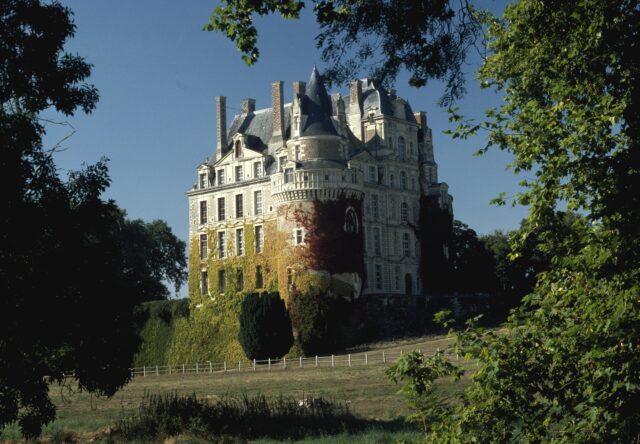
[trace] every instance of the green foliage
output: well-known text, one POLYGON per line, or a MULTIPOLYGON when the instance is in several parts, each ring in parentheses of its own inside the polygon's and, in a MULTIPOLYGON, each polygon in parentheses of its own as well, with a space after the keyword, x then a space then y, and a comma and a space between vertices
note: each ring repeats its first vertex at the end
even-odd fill
POLYGON ((186 248, 185 242, 177 238, 165 221, 157 220, 147 223, 141 220, 126 220, 122 230, 123 242, 127 270, 131 275, 130 280, 136 283, 141 300, 146 301, 168 298, 169 292, 164 281, 172 283, 177 293, 187 277, 185 252, 186 248))
MULTIPOLYGON (((393 81, 402 68, 410 73, 409 83, 414 86, 424 86, 429 79, 441 79, 447 84, 447 93, 442 100, 447 102, 460 96, 463 92, 463 75, 461 69, 468 47, 474 42, 480 30, 468 4, 444 0, 421 2, 334 0, 313 0, 314 12, 321 31, 316 40, 324 61, 332 65, 325 75, 329 82, 343 83, 352 79, 354 72, 367 68, 372 70, 370 75, 380 81, 393 81)), ((222 5, 216 7, 205 30, 223 32, 241 51, 243 59, 249 66, 258 60, 257 31, 253 23, 254 15, 260 16, 277 13, 286 18, 298 19, 305 2, 294 0, 264 0, 249 2, 225 0, 222 5)))
POLYGON ((144 303, 143 307, 147 315, 147 320, 144 325, 141 332, 142 341, 139 349, 135 356, 134 363, 135 367, 154 365, 162 365, 169 362, 168 356, 169 350, 174 337, 176 324, 179 319, 187 318, 189 314, 188 299, 181 299, 179 300, 155 301, 144 303))
MULTIPOLYGON (((458 336, 459 351, 479 360, 480 367, 462 405, 428 437, 428 442, 637 442, 640 438, 640 412, 636 406, 640 395, 640 305, 637 298, 640 293, 640 201, 640 96, 638 92, 640 65, 635 55, 640 27, 639 2, 582 0, 574 2, 520 0, 507 7, 502 19, 488 18, 490 53, 479 73, 481 83, 505 91, 505 104, 499 109, 489 110, 482 126, 489 130, 489 143, 514 154, 513 168, 516 173, 533 171, 515 202, 530 206, 529 218, 518 235, 517 246, 522 247, 533 236, 540 238, 539 249, 551 258, 551 268, 538 275, 536 287, 510 319, 506 334, 494 336, 471 328, 458 336), (557 206, 562 202, 586 215, 567 222, 558 219, 557 206)), ((477 131, 478 126, 456 118, 461 123, 455 134, 463 137, 477 131)))
POLYGON ((435 392, 435 383, 439 378, 451 376, 458 380, 464 372, 461 368, 450 363, 443 357, 442 352, 439 351, 430 358, 419 352, 410 352, 401 356, 398 361, 387 368, 385 372, 389 380, 395 384, 403 383, 402 387, 399 392, 406 398, 410 407, 415 412, 407 417, 408 421, 419 423, 424 432, 428 431, 433 423, 440 421, 451 412, 450 400, 439 398, 435 392))
POLYGON ((452 289, 459 292, 492 291, 495 287, 493 279, 494 263, 490 253, 486 249, 484 245, 479 239, 475 231, 456 219, 453 223, 452 268, 451 279, 452 289))
POLYGON ((293 343, 291 322, 283 301, 278 293, 250 293, 243 298, 239 319, 240 329, 238 338, 247 358, 263 360, 269 358, 279 358, 288 353, 293 343))
POLYGON ((174 393, 170 394, 148 396, 135 414, 120 421, 112 432, 111 437, 128 441, 149 440, 153 441, 187 432, 198 437, 209 440, 216 440, 223 436, 242 438, 243 442, 248 439, 267 437, 282 439, 298 439, 310 435, 329 434, 347 431, 352 432, 363 428, 365 423, 351 414, 345 405, 332 403, 321 398, 307 398, 301 401, 291 398, 268 398, 261 394, 253 396, 244 395, 226 396, 214 402, 197 399, 195 395, 180 396, 174 393))
POLYGON ((350 315, 353 307, 348 301, 339 296, 335 296, 328 292, 320 292, 311 288, 305 291, 300 291, 293 287, 290 293, 288 307, 294 332, 294 336, 296 347, 303 352, 305 356, 320 355, 333 352, 342 348, 348 343, 349 339, 345 333, 350 332, 349 325, 350 315))

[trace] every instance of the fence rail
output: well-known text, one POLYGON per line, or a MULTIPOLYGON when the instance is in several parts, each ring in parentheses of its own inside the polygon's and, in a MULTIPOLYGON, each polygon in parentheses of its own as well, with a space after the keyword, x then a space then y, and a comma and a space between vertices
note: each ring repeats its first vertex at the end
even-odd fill
MULTIPOLYGON (((363 352, 348 354, 291 358, 259 360, 246 360, 217 362, 207 361, 199 363, 174 365, 155 365, 130 368, 131 376, 135 377, 142 376, 179 375, 209 373, 250 372, 262 371, 295 370, 314 368, 339 368, 386 364, 395 362, 403 355, 404 350, 398 351, 363 352)), ((459 359, 452 349, 444 349, 444 353, 451 358, 459 359)), ((441 352, 438 348, 436 352, 441 352)))

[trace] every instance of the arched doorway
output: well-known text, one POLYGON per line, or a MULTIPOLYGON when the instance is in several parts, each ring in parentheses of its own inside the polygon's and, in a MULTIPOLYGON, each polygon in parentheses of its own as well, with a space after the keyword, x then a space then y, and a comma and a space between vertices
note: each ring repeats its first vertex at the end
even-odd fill
POLYGON ((413 287, 412 277, 411 274, 407 273, 405 276, 405 294, 408 295, 412 295, 413 287))

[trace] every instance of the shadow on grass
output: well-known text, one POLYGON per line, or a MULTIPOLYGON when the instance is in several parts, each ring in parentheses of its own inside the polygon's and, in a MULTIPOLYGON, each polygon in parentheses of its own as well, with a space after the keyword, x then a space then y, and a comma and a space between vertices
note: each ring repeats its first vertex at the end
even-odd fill
POLYGON ((196 398, 195 394, 183 396, 174 394, 148 395, 135 413, 121 419, 111 431, 109 438, 116 441, 144 441, 157 440, 173 436, 186 435, 213 442, 220 442, 221 438, 228 437, 230 442, 259 439, 263 438, 288 441, 299 440, 307 437, 333 435, 353 435, 369 430, 374 430, 392 433, 407 430, 407 426, 402 419, 384 422, 366 420, 353 415, 346 404, 327 401, 326 399, 308 397, 302 400, 286 397, 269 398, 261 394, 250 396, 245 394, 237 395, 227 395, 216 401, 196 398))

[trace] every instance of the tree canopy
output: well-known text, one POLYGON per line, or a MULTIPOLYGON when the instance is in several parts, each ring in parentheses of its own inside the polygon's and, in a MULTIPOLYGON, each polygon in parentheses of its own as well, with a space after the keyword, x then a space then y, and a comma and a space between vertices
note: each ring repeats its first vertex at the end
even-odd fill
MULTIPOLYGON (((383 83, 391 82, 403 68, 411 74, 409 82, 414 86, 424 86, 430 78, 443 80, 448 85, 441 101, 448 104, 464 94, 464 80, 462 65, 469 49, 475 42, 481 30, 466 0, 407 1, 401 0, 312 0, 314 13, 321 30, 316 40, 322 59, 330 65, 323 76, 327 82, 343 83, 351 80, 354 73, 367 68, 371 77, 383 83)), ((222 32, 235 44, 242 54, 242 58, 249 66, 259 60, 258 33, 254 23, 254 17, 277 13, 287 19, 297 19, 306 4, 299 0, 262 0, 249 2, 234 0, 223 0, 221 5, 216 7, 205 30, 222 32)))
MULTIPOLYGON (((153 260, 142 268, 130 252, 138 221, 127 221, 122 210, 101 196, 110 183, 105 160, 72 173, 65 179, 60 177, 53 160, 54 151, 43 148, 44 126, 39 114, 50 108, 69 116, 80 109, 89 114, 96 105, 98 94, 95 86, 85 83, 92 67, 82 57, 63 53, 63 46, 75 31, 70 10, 56 2, 44 3, 37 0, 5 0, 0 3, 0 200, 3 204, 0 220, 0 420, 0 428, 16 420, 26 438, 39 436, 43 425, 55 419, 55 407, 49 397, 49 384, 65 381, 65 372, 73 371, 80 389, 99 395, 112 395, 130 379, 129 368, 138 346, 141 320, 135 309, 146 293, 139 289, 160 277, 177 284, 183 279, 180 268, 184 261, 175 250, 180 246, 163 223, 143 224, 149 239, 154 239, 153 260)), ((154 292, 162 295, 163 285, 154 281, 154 292)))

